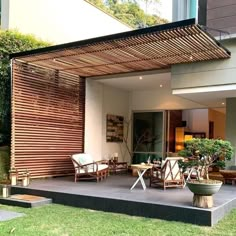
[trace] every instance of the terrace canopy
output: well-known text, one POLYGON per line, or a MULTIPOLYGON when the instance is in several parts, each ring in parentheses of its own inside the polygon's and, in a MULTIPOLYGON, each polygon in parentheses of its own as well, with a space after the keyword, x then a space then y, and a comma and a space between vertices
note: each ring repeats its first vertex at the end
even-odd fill
POLYGON ((74 170, 69 156, 76 152, 84 152, 85 104, 85 79, 89 77, 100 76, 170 68, 173 64, 230 58, 230 52, 199 26, 193 19, 172 23, 91 39, 55 46, 29 51, 12 54, 12 131, 11 166, 19 170, 29 169, 33 177, 52 176, 71 174, 74 170))

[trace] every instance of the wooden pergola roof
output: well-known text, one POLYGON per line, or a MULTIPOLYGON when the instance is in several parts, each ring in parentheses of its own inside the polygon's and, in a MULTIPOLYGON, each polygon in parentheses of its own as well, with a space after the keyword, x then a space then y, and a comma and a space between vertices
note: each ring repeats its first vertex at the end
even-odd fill
POLYGON ((11 58, 19 60, 26 63, 46 68, 53 69, 84 77, 89 77, 141 71, 168 68, 174 64, 195 62, 216 59, 230 58, 230 52, 197 24, 195 23, 195 19, 191 19, 178 22, 161 25, 122 33, 86 40, 34 50, 13 54, 12 53, 11 58))

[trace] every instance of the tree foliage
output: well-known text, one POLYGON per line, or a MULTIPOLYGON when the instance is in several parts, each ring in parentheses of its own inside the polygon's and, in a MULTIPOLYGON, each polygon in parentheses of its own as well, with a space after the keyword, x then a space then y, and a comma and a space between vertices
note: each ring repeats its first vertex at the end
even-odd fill
POLYGON ((222 161, 228 161, 232 158, 234 151, 232 144, 229 141, 216 139, 208 139, 207 138, 203 139, 195 138, 191 140, 187 140, 185 143, 185 149, 178 153, 183 156, 185 155, 195 159, 193 160, 195 164, 195 165, 204 170, 206 174, 207 179, 209 179, 208 173, 209 171, 209 167, 213 165, 217 165, 217 162, 219 162, 219 160, 222 165, 222 161))
POLYGON ((16 31, 12 31, 0 31, 0 116, 0 133, 3 137, 2 138, 4 143, 9 144, 10 138, 10 104, 11 92, 10 71, 10 63, 9 54, 38 48, 48 46, 49 44, 40 40, 36 39, 33 35, 24 35, 16 31))
MULTIPOLYGON (((88 1, 92 3, 106 12, 112 15, 121 21, 125 23, 134 28, 140 28, 153 25, 166 23, 168 22, 167 20, 162 18, 155 14, 154 15, 148 14, 142 9, 140 7, 137 1, 133 0, 125 0, 121 1, 117 0, 90 0, 88 1)), ((141 0, 145 2, 146 6, 150 3, 150 4, 154 2, 153 0, 141 0)), ((155 2, 159 2, 159 0, 155 0, 155 2)))

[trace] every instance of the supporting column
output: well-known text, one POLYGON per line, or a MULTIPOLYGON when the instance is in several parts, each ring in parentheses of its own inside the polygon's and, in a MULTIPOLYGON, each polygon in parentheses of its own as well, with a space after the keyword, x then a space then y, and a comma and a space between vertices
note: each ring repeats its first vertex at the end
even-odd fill
MULTIPOLYGON (((226 101, 226 140, 230 141, 235 149, 236 146, 236 136, 235 131, 236 133, 236 98, 227 98, 226 101)), ((234 157, 229 164, 230 165, 236 165, 236 148, 235 150, 234 157)))

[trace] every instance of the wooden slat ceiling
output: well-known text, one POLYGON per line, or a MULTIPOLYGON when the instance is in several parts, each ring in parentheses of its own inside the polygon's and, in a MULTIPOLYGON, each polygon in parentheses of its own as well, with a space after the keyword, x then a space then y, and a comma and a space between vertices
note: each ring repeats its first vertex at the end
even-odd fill
POLYGON ((178 24, 174 23, 142 29, 114 35, 77 42, 39 50, 30 51, 22 54, 13 54, 12 57, 28 63, 65 72, 84 77, 88 77, 148 70, 169 68, 172 64, 187 63, 216 59, 230 58, 230 52, 219 44, 216 40, 207 33, 198 25, 192 20, 183 21, 178 24))

